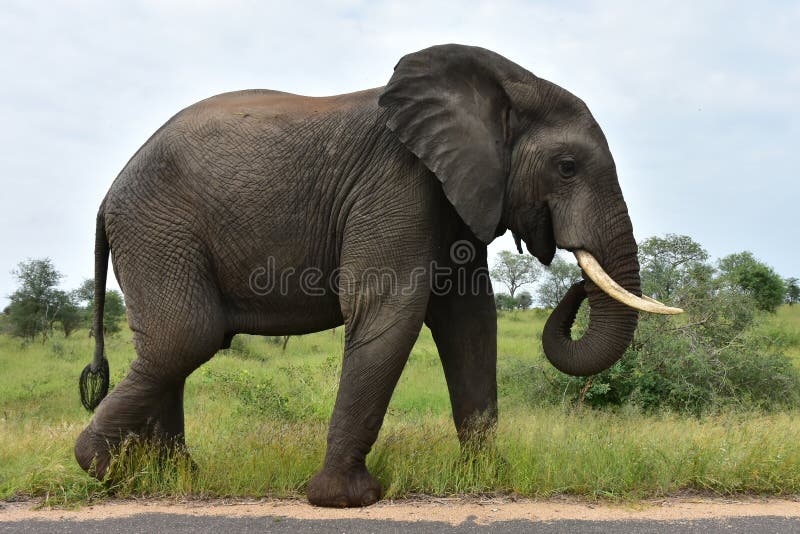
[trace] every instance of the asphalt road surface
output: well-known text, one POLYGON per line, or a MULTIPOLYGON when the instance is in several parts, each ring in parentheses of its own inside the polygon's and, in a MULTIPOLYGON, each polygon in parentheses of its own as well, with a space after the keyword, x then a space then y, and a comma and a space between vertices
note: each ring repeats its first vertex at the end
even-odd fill
POLYGON ((481 533, 488 532, 561 534, 616 533, 623 534, 667 532, 672 533, 698 533, 707 534, 740 532, 745 533, 800 533, 800 518, 791 518, 771 516, 667 521, 657 520, 588 521, 580 520, 537 521, 517 520, 479 524, 470 518, 457 526, 449 523, 419 521, 409 522, 367 519, 332 519, 322 520, 269 517, 194 516, 181 514, 146 513, 127 517, 83 520, 52 520, 32 519, 4 522, 0 520, 0 533, 72 533, 79 534, 120 532, 131 533, 182 533, 199 534, 203 533, 252 532, 313 534, 320 533, 452 533, 481 533))

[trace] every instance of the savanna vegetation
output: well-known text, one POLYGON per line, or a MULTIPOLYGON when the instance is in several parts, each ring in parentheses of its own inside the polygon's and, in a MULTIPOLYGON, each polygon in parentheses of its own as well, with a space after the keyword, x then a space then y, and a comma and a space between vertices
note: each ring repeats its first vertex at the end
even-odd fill
MULTIPOLYGON (((800 482, 800 307, 755 295, 747 268, 768 276, 752 256, 712 264, 703 248, 684 236, 666 236, 641 243, 643 292, 688 312, 673 319, 643 315, 634 342, 625 357, 609 370, 590 378, 567 377, 554 370, 542 355, 539 339, 548 311, 517 305, 499 312, 498 366, 500 421, 494 445, 480 452, 460 450, 450 416, 446 384, 430 332, 423 328, 393 398, 379 439, 367 463, 391 499, 415 494, 506 493, 540 497, 568 493, 589 498, 632 498, 663 495, 686 490, 718 493, 799 494, 800 482)), ((97 483, 80 469, 71 454, 75 439, 90 418, 78 399, 77 378, 91 356, 94 342, 84 321, 69 332, 55 325, 44 335, 14 335, 10 312, 0 316, 0 426, 0 500, 35 495, 50 504, 67 504, 111 496, 303 496, 306 483, 322 463, 329 415, 335 398, 343 344, 343 329, 284 339, 242 335, 189 378, 186 388, 186 438, 197 470, 183 456, 167 463, 133 442, 121 451, 112 470, 116 483, 97 483)), ((121 380, 135 355, 129 330, 119 318, 120 331, 105 338, 113 385, 121 380)), ((563 267, 563 278, 575 273, 563 267)), ((586 318, 579 318, 575 336, 586 318)))

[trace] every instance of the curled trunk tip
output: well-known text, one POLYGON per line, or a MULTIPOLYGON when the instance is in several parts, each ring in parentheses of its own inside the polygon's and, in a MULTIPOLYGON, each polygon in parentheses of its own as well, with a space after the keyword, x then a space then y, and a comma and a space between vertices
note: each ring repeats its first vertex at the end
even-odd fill
POLYGON ((543 350, 549 361, 559 370, 572 376, 589 376, 600 372, 610 367, 621 358, 631 341, 637 322, 638 314, 635 310, 610 298, 592 282, 581 281, 572 286, 547 320, 542 336, 543 350), (572 340, 571 330, 581 303, 589 297, 590 311, 589 328, 579 340, 572 340))

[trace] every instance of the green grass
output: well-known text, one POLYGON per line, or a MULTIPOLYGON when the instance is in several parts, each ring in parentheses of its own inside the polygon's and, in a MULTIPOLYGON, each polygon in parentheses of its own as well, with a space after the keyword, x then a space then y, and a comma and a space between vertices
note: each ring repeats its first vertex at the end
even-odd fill
MULTIPOLYGON (((183 460, 164 464, 133 443, 120 457, 117 469, 126 475, 111 489, 81 472, 71 453, 75 438, 90 419, 78 400, 77 376, 91 358, 93 343, 83 330, 66 339, 57 335, 44 345, 0 335, 0 500, 26 496, 44 497, 48 504, 69 504, 111 496, 302 496, 307 481, 322 464, 328 419, 335 397, 343 341, 340 329, 290 339, 286 350, 262 337, 237 336, 233 350, 219 354, 188 379, 186 391, 186 431, 190 452, 200 468, 194 474, 183 460)), ((389 498, 419 493, 439 495, 506 492, 539 497, 566 493, 588 497, 633 498, 663 495, 688 489, 720 493, 799 494, 800 488, 800 412, 770 414, 731 413, 701 418, 644 415, 632 409, 601 411, 562 406, 529 407, 516 388, 500 386, 500 422, 494 451, 463 459, 452 424, 446 386, 430 331, 423 329, 394 395, 378 443, 368 458, 369 468, 381 481, 389 498)), ((542 357, 538 338, 546 315, 532 311, 505 313, 499 320, 498 356, 501 375, 542 357)), ((783 339, 786 351, 800 364, 800 306, 784 307, 760 328, 783 339)), ((128 329, 106 341, 113 383, 118 382, 135 356, 128 329)))
POLYGON ((769 317, 760 327, 761 331, 780 341, 784 352, 794 360, 796 364, 800 367, 800 305, 792 305, 794 306, 782 305, 774 315, 769 317))

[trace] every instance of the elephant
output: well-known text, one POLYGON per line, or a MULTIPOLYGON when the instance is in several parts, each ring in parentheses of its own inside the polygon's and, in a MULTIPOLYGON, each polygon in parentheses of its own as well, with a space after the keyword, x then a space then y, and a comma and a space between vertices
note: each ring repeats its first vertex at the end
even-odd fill
POLYGON ((115 448, 128 435, 184 448, 183 390, 186 378, 238 334, 299 335, 345 325, 345 344, 339 386, 329 426, 323 467, 308 483, 307 500, 319 506, 366 506, 382 498, 381 485, 366 469, 365 458, 378 436, 390 398, 423 323, 431 329, 447 382, 457 434, 462 442, 492 433, 497 419, 496 312, 487 266, 487 244, 510 229, 521 254, 522 245, 543 264, 549 264, 557 247, 576 253, 585 278, 570 289, 548 319, 542 335, 543 352, 557 369, 573 375, 592 375, 616 363, 632 340, 639 310, 673 314, 676 310, 641 296, 636 241, 607 140, 583 100, 483 47, 438 45, 401 57, 385 87, 329 97, 309 97, 271 90, 247 90, 212 96, 177 113, 137 151, 114 181, 98 210, 95 240, 95 352, 81 379, 83 402, 96 413, 77 441, 74 454, 81 467, 97 478, 105 477, 115 448), (137 357, 123 380, 108 395, 108 367, 104 349, 102 316, 109 255, 125 299, 137 357), (580 339, 572 340, 570 330, 580 303, 588 297, 590 325, 580 339), (99 375, 100 386, 93 389, 86 384, 99 375))

